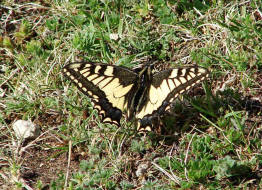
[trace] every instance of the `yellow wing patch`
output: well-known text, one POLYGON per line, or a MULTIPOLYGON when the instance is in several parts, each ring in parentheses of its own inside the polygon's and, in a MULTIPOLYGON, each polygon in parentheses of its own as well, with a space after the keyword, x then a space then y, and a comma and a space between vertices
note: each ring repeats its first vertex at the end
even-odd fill
POLYGON ((96 85, 104 79, 104 77, 102 76, 100 77, 99 77, 93 80, 92 81, 93 84, 96 85))
POLYGON ((125 87, 124 87, 121 85, 118 86, 114 91, 114 97, 118 98, 122 97, 128 93, 129 91, 133 86, 133 84, 130 85, 125 87))
POLYGON ((114 76, 113 73, 113 67, 107 67, 107 68, 104 73, 106 76, 114 76))

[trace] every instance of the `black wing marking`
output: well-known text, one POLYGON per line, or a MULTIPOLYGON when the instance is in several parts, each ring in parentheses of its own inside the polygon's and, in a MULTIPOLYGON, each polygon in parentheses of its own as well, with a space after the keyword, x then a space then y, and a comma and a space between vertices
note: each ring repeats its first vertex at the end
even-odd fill
POLYGON ((113 66, 104 64, 84 62, 77 62, 66 65, 63 69, 63 73, 74 82, 77 86, 85 95, 89 96, 94 104, 94 107, 102 118, 102 121, 106 123, 116 124, 118 127, 120 124, 120 120, 122 116, 122 112, 127 109, 129 100, 131 95, 130 90, 134 88, 134 83, 137 79, 138 75, 134 72, 126 68, 121 67, 117 66, 113 66))
MULTIPOLYGON (((169 104, 175 100, 179 95, 192 88, 193 86, 202 81, 207 77, 209 73, 208 70, 201 67, 182 67, 184 68, 179 68, 166 70, 153 75, 153 80, 151 86, 150 86, 148 95, 147 102, 144 106, 136 115, 137 118, 146 122, 147 118, 151 118, 155 115, 161 115, 165 111, 169 109, 169 104)), ((145 127, 143 124, 138 129, 145 127)))

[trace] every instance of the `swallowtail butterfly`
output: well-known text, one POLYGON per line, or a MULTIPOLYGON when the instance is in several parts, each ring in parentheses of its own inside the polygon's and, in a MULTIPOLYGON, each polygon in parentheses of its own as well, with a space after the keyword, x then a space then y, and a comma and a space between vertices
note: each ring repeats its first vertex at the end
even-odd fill
POLYGON ((90 97, 103 122, 113 124, 120 126, 120 120, 123 113, 127 113, 127 120, 131 120, 133 117, 137 121, 138 131, 146 131, 151 130, 152 122, 153 119, 161 115, 170 108, 170 103, 181 94, 188 90, 205 79, 209 73, 207 69, 200 67, 193 66, 189 67, 174 68, 155 73, 152 72, 152 66, 146 66, 139 70, 134 71, 124 67, 88 62, 76 62, 66 65, 63 69, 63 73, 76 84, 79 89, 86 95, 90 97))

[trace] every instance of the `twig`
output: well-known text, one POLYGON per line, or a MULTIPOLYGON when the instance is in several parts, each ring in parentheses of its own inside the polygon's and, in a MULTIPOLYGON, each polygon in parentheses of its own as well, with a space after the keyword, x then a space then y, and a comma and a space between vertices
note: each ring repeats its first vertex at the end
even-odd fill
MULTIPOLYGON (((191 139, 190 140, 190 141, 187 147, 186 155, 185 156, 184 163, 186 166, 188 155, 189 149, 193 139, 196 134, 197 133, 194 133, 191 139)), ((185 166, 185 175, 188 181, 187 171, 187 169, 185 166)))
POLYGON ((68 158, 68 162, 66 176, 65 181, 64 190, 66 190, 68 182, 69 173, 70 169, 71 157, 72 143, 71 139, 69 142, 69 149, 68 158))
POLYGON ((188 163, 187 162, 188 154, 190 145, 191 145, 193 139, 196 134, 195 132, 190 140, 189 144, 188 144, 186 153, 184 161, 184 164, 188 163))
POLYGON ((174 175, 173 176, 167 172, 167 171, 162 168, 157 164, 153 162, 152 163, 152 164, 167 176, 172 180, 179 185, 180 185, 181 178, 178 177, 174 175))
POLYGON ((13 71, 12 72, 8 78, 3 82, 0 84, 0 87, 3 85, 15 75, 20 69, 21 68, 17 68, 13 71))
POLYGON ((58 127, 56 126, 46 131, 41 134, 35 139, 29 143, 24 147, 18 148, 17 151, 18 155, 22 155, 23 152, 30 147, 34 145, 35 142, 40 141, 46 138, 42 138, 41 140, 42 135, 43 137, 44 135, 52 130, 53 130, 58 127))

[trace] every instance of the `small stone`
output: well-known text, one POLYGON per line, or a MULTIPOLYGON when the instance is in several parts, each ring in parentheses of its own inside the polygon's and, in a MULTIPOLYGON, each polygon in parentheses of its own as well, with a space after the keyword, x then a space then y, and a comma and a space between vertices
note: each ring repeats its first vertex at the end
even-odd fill
POLYGON ((17 120, 13 125, 13 129, 15 133, 15 134, 18 139, 23 141, 27 139, 35 139, 40 133, 40 131, 39 127, 32 122, 30 121, 21 120, 17 120))
POLYGON ((147 163, 142 163, 144 164, 140 164, 138 167, 138 168, 136 172, 136 176, 139 177, 144 176, 147 172, 148 167, 149 169, 149 164, 147 163))
POLYGON ((5 90, 1 88, 0 89, 0 96, 2 99, 5 95, 5 90))
POLYGON ((119 34, 111 33, 109 36, 111 40, 118 40, 119 36, 117 35, 119 34))

